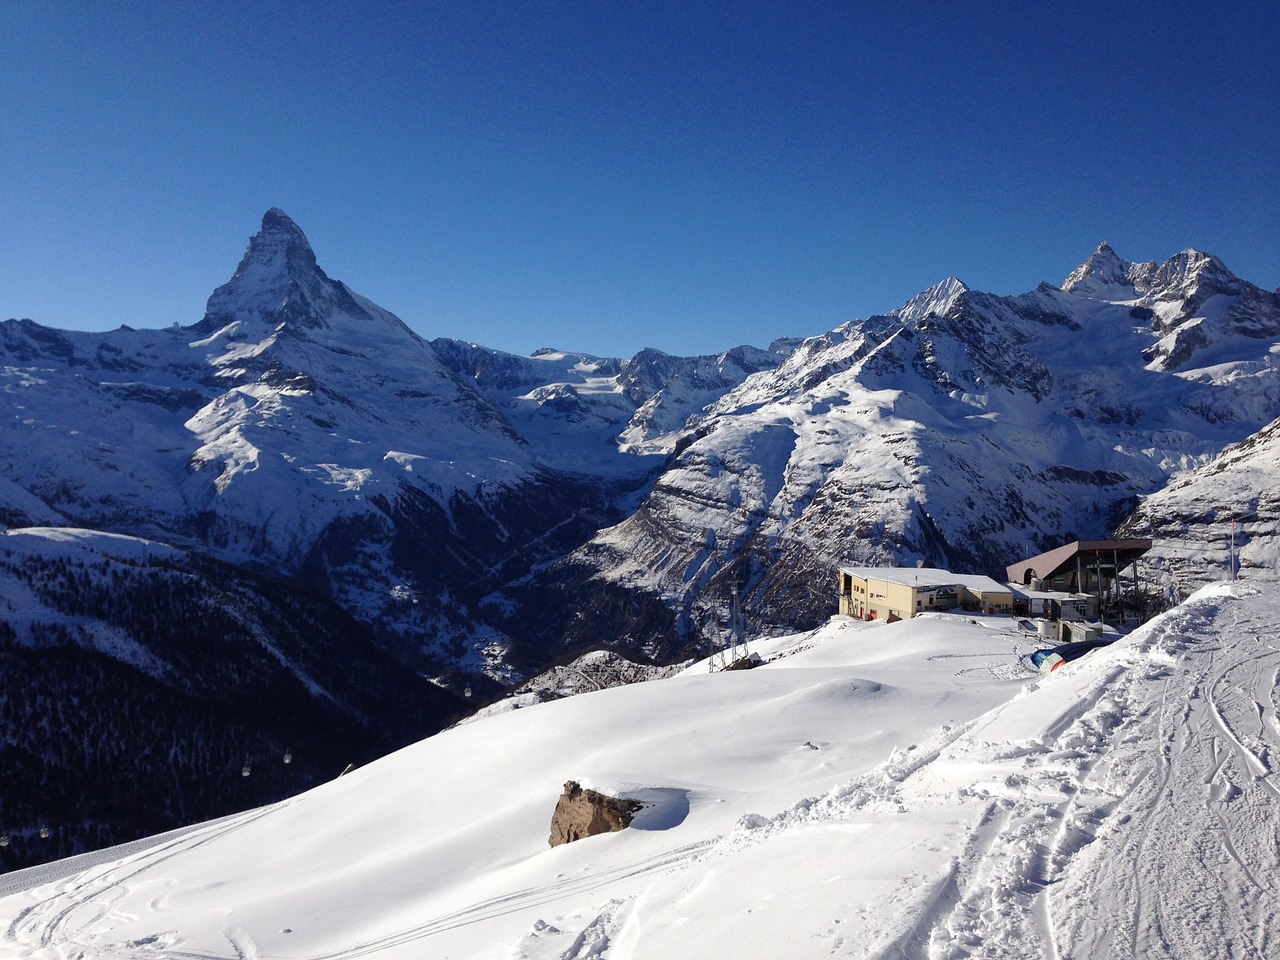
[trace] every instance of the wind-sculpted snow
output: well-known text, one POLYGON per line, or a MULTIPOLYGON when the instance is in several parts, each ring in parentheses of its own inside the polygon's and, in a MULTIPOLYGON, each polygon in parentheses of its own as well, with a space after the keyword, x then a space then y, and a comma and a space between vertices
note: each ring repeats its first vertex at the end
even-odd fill
POLYGON ((1215 585, 1120 641, 1042 678, 1019 665, 1029 643, 1008 618, 930 616, 888 625, 835 619, 819 630, 759 645, 765 664, 752 671, 708 674, 703 663, 676 677, 591 693, 476 720, 284 803, 162 838, 125 856, 7 877, 0 905, 0 942, 13 957, 417 957, 635 960, 732 954, 744 960, 841 956, 867 958, 1272 957, 1280 940, 1280 855, 1277 691, 1280 584, 1215 585), (549 849, 545 824, 568 776, 595 789, 646 801, 644 827, 549 849))

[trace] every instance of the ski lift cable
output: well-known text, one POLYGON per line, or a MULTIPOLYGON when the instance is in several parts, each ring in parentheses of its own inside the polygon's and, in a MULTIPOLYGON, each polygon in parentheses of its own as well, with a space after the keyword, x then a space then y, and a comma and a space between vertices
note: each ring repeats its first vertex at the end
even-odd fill
MULTIPOLYGON (((113 809, 119 810, 129 808, 150 797, 155 797, 166 791, 168 787, 162 786, 146 790, 139 790, 126 795, 113 797, 113 801, 98 809, 104 815, 113 809)), ((0 831, 0 849, 9 848, 15 836, 32 835, 46 841, 52 836, 57 823, 41 819, 36 827, 17 830, 0 831)), ((240 768, 241 777, 247 778, 252 775, 253 757, 249 756, 240 768)), ((292 749, 287 747, 281 759, 284 764, 291 764, 293 760, 292 749)))

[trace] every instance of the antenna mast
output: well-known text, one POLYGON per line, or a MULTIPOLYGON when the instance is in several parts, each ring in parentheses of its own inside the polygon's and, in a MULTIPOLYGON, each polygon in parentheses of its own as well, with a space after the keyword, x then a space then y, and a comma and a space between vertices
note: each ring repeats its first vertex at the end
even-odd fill
POLYGON ((736 580, 729 583, 730 593, 728 635, 727 640, 720 642, 719 618, 713 611, 710 619, 712 627, 709 637, 709 644, 713 647, 709 662, 709 672, 722 671, 738 661, 749 656, 748 644, 746 640, 740 604, 739 589, 741 582, 736 580))

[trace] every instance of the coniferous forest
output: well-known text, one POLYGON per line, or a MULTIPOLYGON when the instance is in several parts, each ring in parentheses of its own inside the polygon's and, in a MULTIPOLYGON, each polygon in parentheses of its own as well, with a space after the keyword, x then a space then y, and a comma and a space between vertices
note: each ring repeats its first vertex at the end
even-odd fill
POLYGON ((18 565, 8 557, 6 574, 20 578, 51 615, 31 623, 22 640, 9 623, 0 623, 0 767, 4 772, 0 803, 0 871, 21 868, 279 800, 439 729, 461 713, 456 698, 373 646, 362 627, 325 599, 282 581, 248 575, 206 559, 123 561, 115 558, 27 557, 18 565))

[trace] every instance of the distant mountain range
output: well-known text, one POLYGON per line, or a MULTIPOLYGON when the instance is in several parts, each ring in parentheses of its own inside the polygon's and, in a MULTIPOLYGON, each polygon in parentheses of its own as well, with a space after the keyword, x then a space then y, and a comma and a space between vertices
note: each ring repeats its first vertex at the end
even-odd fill
MULTIPOLYGON (((580 613, 572 637, 634 635, 634 609, 648 609, 654 630, 641 639, 655 655, 669 656, 696 637, 731 583, 739 586, 752 621, 767 628, 812 626, 831 613, 831 570, 836 563, 929 565, 1002 576, 1007 563, 1071 540, 1106 536, 1176 475, 1208 466, 1228 445, 1251 438, 1280 412, 1280 298, 1233 276, 1217 258, 1188 250, 1159 265, 1126 263, 1104 243, 1059 288, 1046 284, 1020 297, 996 297, 947 279, 888 314, 855 321, 799 345, 778 368, 752 377, 704 410, 677 441, 676 453, 637 511, 575 551, 560 569, 573 569, 580 613), (621 593, 632 598, 631 609, 607 600, 621 593)), ((1160 578, 1182 578, 1184 589, 1226 567, 1227 539, 1203 532, 1205 562, 1188 568, 1180 543, 1156 543, 1160 578)), ((1261 502, 1250 500, 1259 537, 1274 536, 1274 498, 1261 502)), ((1257 436, 1255 462, 1275 458, 1273 429, 1257 436)), ((1166 516, 1180 511, 1175 488, 1150 503, 1166 516)), ((1246 564, 1271 555, 1260 543, 1242 554, 1246 564)), ((1227 513, 1219 511, 1212 523, 1223 531, 1227 513)), ((1156 514, 1143 529, 1162 530, 1156 514)))
MULTIPOLYGON (((1215 257, 1190 249, 1161 264, 1125 262, 1105 243, 1063 282, 1010 298, 981 293, 949 278, 887 314, 850 322, 820 336, 684 359, 649 349, 626 361, 548 349, 525 358, 457 340, 423 340, 393 315, 323 273, 302 231, 280 210, 269 210, 230 281, 213 292, 200 323, 160 330, 57 331, 26 319, 0 322, 0 376, 11 414, 1 420, 0 573, 0 658, 52 704, 66 701, 82 672, 113 670, 150 698, 279 744, 301 731, 235 706, 235 678, 253 673, 268 701, 284 688, 345 732, 317 761, 321 766, 431 732, 493 692, 588 649, 607 647, 665 663, 706 647, 722 632, 730 592, 740 593, 750 630, 769 633, 817 625, 834 611, 832 567, 840 562, 936 565, 999 575, 1007 563, 1070 539, 1104 536, 1119 528, 1157 538, 1151 577, 1185 590, 1229 568, 1231 515, 1238 517, 1240 572, 1275 562, 1280 297, 1236 277, 1215 257), (361 663, 424 709, 391 725, 367 686, 351 690, 335 665, 361 663), (57 657, 56 678, 36 665, 57 657)), ((53 706, 22 733, 0 732, 0 751, 36 766, 53 756, 29 728, 75 725, 53 706)))

